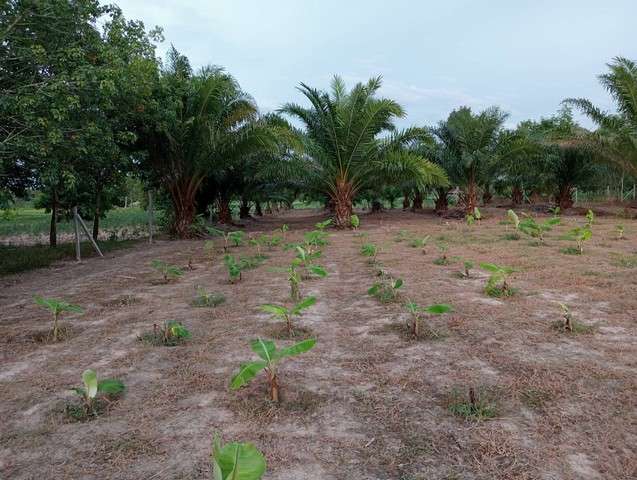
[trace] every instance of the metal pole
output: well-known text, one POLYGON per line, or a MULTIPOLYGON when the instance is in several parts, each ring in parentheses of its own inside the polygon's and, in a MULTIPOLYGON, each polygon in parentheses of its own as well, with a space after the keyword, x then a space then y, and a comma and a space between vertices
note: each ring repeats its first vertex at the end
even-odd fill
POLYGON ((149 243, 153 243, 153 216, 154 218, 153 204, 152 193, 149 189, 148 194, 148 207, 149 235, 149 243))
POLYGON ((78 217, 78 211, 76 205, 73 209, 74 224, 75 236, 76 258, 76 262, 81 262, 81 252, 80 237, 78 217))
POLYGON ((95 240, 89 231, 86 225, 80 215, 76 213, 76 217, 79 222, 82 229, 86 235, 89 239, 97 253, 102 257, 103 257, 103 255, 100 249, 95 240))

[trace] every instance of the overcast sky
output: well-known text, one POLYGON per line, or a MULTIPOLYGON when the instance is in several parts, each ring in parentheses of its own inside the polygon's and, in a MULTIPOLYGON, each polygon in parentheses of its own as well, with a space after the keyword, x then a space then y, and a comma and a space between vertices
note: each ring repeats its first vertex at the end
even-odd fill
POLYGON ((511 114, 509 126, 528 118, 537 118, 555 113, 565 97, 586 97, 605 108, 611 108, 610 99, 598 84, 596 76, 605 71, 605 64, 617 55, 637 60, 637 0, 450 0, 433 2, 422 0, 111 0, 120 5, 127 17, 143 20, 147 27, 163 26, 166 40, 159 50, 162 55, 171 44, 189 57, 194 68, 210 63, 225 67, 256 100, 263 111, 275 109, 287 101, 303 101, 295 87, 301 82, 326 89, 333 74, 339 74, 350 84, 379 74, 384 78, 383 94, 398 101, 406 108, 408 116, 401 124, 432 124, 446 117, 452 109, 465 104, 478 110, 496 104, 511 114))

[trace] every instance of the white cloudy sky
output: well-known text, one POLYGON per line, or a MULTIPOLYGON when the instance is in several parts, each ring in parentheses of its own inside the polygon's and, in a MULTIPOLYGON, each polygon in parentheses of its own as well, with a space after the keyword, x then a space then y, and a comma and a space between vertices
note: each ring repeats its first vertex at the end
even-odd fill
POLYGON ((384 78, 383 94, 401 102, 409 112, 405 124, 432 124, 445 117, 455 107, 466 105, 479 109, 496 103, 510 113, 510 124, 529 118, 538 118, 555 112, 565 97, 585 96, 607 109, 613 105, 595 78, 615 55, 637 59, 637 0, 450 0, 433 2, 429 0, 153 0, 107 0, 119 4, 128 18, 142 19, 148 27, 163 26, 166 40, 158 51, 164 52, 171 43, 190 58, 194 67, 210 64, 222 65, 237 78, 244 89, 253 95, 263 110, 271 110, 290 100, 303 101, 295 88, 301 81, 317 87, 327 87, 332 76, 338 73, 350 83, 378 75, 384 78))

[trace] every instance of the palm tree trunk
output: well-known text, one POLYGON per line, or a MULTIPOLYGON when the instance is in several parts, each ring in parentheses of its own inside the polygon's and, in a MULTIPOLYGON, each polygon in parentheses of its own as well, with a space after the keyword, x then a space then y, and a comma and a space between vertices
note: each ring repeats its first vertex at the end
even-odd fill
POLYGON ((556 202, 559 206, 561 210, 568 209, 572 207, 574 203, 573 198, 573 187, 569 184, 560 185, 557 195, 556 202))
POLYGON ((404 190, 403 193, 403 202, 402 206, 403 210, 405 210, 409 209, 410 205, 410 197, 411 192, 408 190, 404 190))
POLYGON ((217 199, 217 204, 218 222, 222 224, 232 224, 232 218, 229 199, 223 195, 219 195, 217 199))
POLYGON ((249 218, 250 216, 250 211, 251 207, 247 199, 243 198, 242 197, 239 212, 239 217, 242 219, 249 218))
POLYGON ((435 203, 435 212, 444 212, 448 210, 448 190, 445 188, 438 188, 437 191, 437 197, 435 203))
POLYGON ((180 238, 192 238, 195 234, 191 227, 196 214, 196 194, 203 178, 195 177, 178 179, 167 186, 170 193, 173 206, 174 218, 171 228, 171 233, 180 238))
POLYGON ((334 207, 335 223, 337 228, 349 228, 350 224, 350 221, 353 209, 353 200, 354 192, 353 187, 349 181, 339 179, 336 183, 336 188, 332 198, 333 199, 334 207))
POLYGON ((414 193, 411 210, 414 212, 423 209, 423 199, 422 192, 416 189, 414 193))

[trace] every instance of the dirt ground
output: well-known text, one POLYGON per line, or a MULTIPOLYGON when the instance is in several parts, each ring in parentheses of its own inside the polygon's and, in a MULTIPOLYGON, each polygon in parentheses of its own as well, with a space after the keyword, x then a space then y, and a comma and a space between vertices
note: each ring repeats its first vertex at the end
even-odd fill
MULTIPOLYGON (((0 280, 0 403, 0 479, 210 479, 209 453, 213 432, 220 432, 226 441, 253 441, 268 459, 267 479, 343 480, 520 479, 637 479, 637 221, 598 217, 583 256, 562 254, 561 250, 575 243, 559 237, 585 219, 565 216, 562 225, 548 233, 545 247, 528 239, 506 240, 512 228, 502 224, 505 210, 486 209, 486 219, 474 226, 425 214, 394 212, 362 216, 360 233, 332 230, 320 262, 329 272, 328 278, 303 281, 301 291, 319 300, 298 322, 318 339, 314 349, 281 365, 282 404, 270 405, 263 376, 236 393, 227 388, 240 363, 253 358, 248 341, 271 334, 275 322, 258 309, 262 303, 285 303, 290 295, 285 273, 272 270, 288 264, 294 253, 277 248, 259 268, 244 272, 242 282, 230 284, 220 257, 212 266, 205 258, 202 241, 160 241, 78 264, 70 263, 0 280), (81 383, 80 375, 85 368, 94 368, 101 377, 117 377, 126 384, 127 392, 102 415, 89 422, 72 422, 65 414, 66 405, 76 401, 69 389, 81 383), (64 317, 72 332, 62 343, 36 343, 33 335, 48 330, 50 317, 31 300, 35 293, 80 304, 86 313, 64 317), (422 305, 450 303, 455 312, 429 320, 429 325, 444 333, 439 339, 414 340, 399 329, 408 317, 402 304, 408 298, 422 305), (383 247, 378 259, 389 273, 405 280, 400 302, 383 304, 365 293, 375 280, 375 268, 358 252, 363 241, 383 247), (516 267, 510 284, 519 290, 512 298, 494 299, 483 293, 487 274, 476 266, 468 280, 457 275, 465 259, 516 267), (137 338, 168 319, 181 321, 192 331, 192 339, 176 347, 150 346, 137 338), (466 398, 471 387, 496 407, 495 417, 480 422, 453 414, 448 407, 455 398, 466 398), (174 283, 161 284, 149 263, 156 258, 185 267, 191 258, 195 267, 174 283), (584 333, 562 333, 551 326, 561 318, 558 302, 567 303, 580 326, 593 327, 584 333), (227 302, 214 310, 192 306, 196 285, 226 295, 227 302), (432 235, 426 253, 404 241, 395 241, 401 229, 415 236, 432 235), (436 265, 436 242, 449 244, 450 265, 436 265), (624 223, 626 240, 616 240, 615 225, 624 223)), ((289 240, 297 240, 323 217, 296 210, 283 217, 254 220, 249 230, 270 232, 284 222, 290 225, 289 240)), ((231 252, 246 255, 253 250, 246 245, 231 252)))

